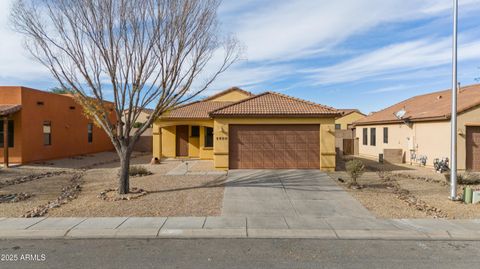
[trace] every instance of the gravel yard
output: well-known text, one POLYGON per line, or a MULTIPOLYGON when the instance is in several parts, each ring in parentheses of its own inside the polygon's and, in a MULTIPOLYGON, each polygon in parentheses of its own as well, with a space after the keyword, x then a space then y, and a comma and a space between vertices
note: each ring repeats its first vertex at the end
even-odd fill
POLYGON ((83 189, 78 198, 70 203, 51 211, 48 216, 71 217, 75 216, 84 217, 117 216, 210 216, 220 215, 224 189, 221 185, 224 177, 212 176, 167 176, 163 174, 176 167, 180 162, 172 161, 153 166, 145 165, 154 175, 139 177, 131 177, 130 186, 145 189, 149 194, 136 199, 116 201, 105 201, 98 198, 101 191, 111 188, 116 188, 117 184, 116 176, 116 169, 106 168, 93 169, 87 172, 83 189), (216 187, 208 187, 209 184, 220 185, 216 187))
POLYGON ((0 195, 10 194, 23 192, 32 195, 32 197, 22 201, 11 203, 0 203, 0 217, 19 217, 28 211, 36 207, 47 203, 52 200, 56 199, 61 193, 63 186, 66 186, 70 182, 71 174, 65 174, 63 175, 38 179, 28 182, 14 185, 6 186, 0 189, 0 195))
MULTIPOLYGON (((151 156, 143 154, 137 155, 132 161, 132 165, 142 165, 152 172, 152 175, 139 177, 130 177, 130 188, 140 188, 148 191, 146 195, 134 199, 115 201, 103 200, 99 198, 101 192, 108 189, 115 189, 117 185, 117 173, 119 164, 115 159, 115 153, 104 153, 95 155, 83 156, 48 162, 48 164, 37 164, 29 166, 23 166, 9 170, 9 179, 40 171, 56 171, 60 168, 70 170, 89 167, 82 179, 81 191, 77 198, 59 207, 50 209, 46 216, 67 217, 151 216, 213 216, 221 214, 224 189, 223 184, 224 176, 215 175, 209 176, 202 175, 168 176, 164 174, 179 165, 180 161, 165 161, 158 165, 148 165, 151 156)), ((26 200, 13 203, 0 203, 0 217, 18 217, 23 215, 26 211, 55 199, 59 196, 63 187, 69 184, 70 173, 51 177, 38 179, 27 182, 8 186, 0 187, 0 194, 23 192, 34 194, 26 200)), ((208 171, 211 163, 201 161, 197 163, 199 171, 208 171)))
MULTIPOLYGON (((363 187, 360 189, 350 189, 344 184, 340 184, 354 197, 379 218, 437 218, 436 214, 424 210, 426 205, 430 208, 447 215, 448 219, 459 219, 480 218, 480 205, 466 204, 459 202, 454 202, 449 200, 449 185, 445 183, 445 177, 441 174, 434 173, 433 169, 406 165, 402 165, 380 164, 374 161, 367 159, 361 159, 367 167, 367 170, 362 177, 358 179, 358 183, 363 187), (410 196, 414 197, 424 205, 421 206, 413 205, 399 198, 399 195, 391 185, 394 181, 401 190, 406 190, 410 196), (375 171, 384 170, 391 171, 393 182, 389 183, 382 180, 375 171), (428 182, 421 178, 428 178, 433 180, 428 182)), ((345 171, 338 171, 329 174, 335 179, 341 178, 347 182, 349 178, 345 171)), ((464 185, 459 185, 458 190, 459 195, 462 191, 464 185)), ((341 163, 338 167, 342 167, 341 163)))

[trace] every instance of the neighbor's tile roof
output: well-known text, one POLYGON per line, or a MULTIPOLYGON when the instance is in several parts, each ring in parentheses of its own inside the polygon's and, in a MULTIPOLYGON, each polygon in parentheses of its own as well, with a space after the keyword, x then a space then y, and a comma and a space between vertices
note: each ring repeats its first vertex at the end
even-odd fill
POLYGON ((198 101, 174 109, 160 116, 161 119, 210 119, 209 113, 215 110, 233 103, 233 102, 204 101, 203 101, 198 101))
MULTIPOLYGON (((414 121, 431 120, 446 120, 450 118, 451 114, 451 90, 445 90, 428 94, 416 96, 374 113, 366 117, 355 122, 354 125, 364 125, 380 123, 390 123, 401 122, 404 120, 414 121), (394 114, 402 109, 406 112, 402 120, 398 119, 394 114)), ((476 106, 480 105, 480 84, 462 87, 457 95, 457 111, 460 113, 476 106)))
POLYGON ((311 116, 338 115, 339 113, 336 109, 329 107, 304 100, 273 92, 267 92, 254 96, 232 104, 214 111, 209 114, 213 117, 232 116, 241 117, 264 116, 303 116, 307 117, 311 116))
POLYGON ((3 116, 11 114, 16 112, 20 110, 21 110, 21 105, 17 104, 0 104, 0 116, 3 116))

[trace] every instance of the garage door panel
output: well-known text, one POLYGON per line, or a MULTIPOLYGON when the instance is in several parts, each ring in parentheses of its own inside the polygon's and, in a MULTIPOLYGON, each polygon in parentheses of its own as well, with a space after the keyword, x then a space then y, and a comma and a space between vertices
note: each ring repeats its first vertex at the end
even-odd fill
POLYGON ((480 127, 478 126, 468 126, 467 128, 466 141, 466 163, 467 169, 474 171, 480 171, 480 127))
POLYGON ((319 162, 320 149, 319 140, 319 125, 230 125, 229 167, 232 169, 239 168, 310 168, 318 169, 320 165, 319 162))
POLYGON ((275 150, 274 153, 275 158, 274 160, 275 164, 275 168, 284 168, 285 166, 285 151, 283 150, 275 150))
MULTIPOLYGON (((275 161, 274 163, 275 157, 275 150, 271 149, 269 150, 264 150, 263 160, 263 167, 269 169, 271 169, 275 168, 275 161)), ((262 167, 262 166, 260 166, 258 167, 262 167)))
POLYGON ((300 133, 296 135, 296 143, 299 144, 305 144, 309 142, 308 138, 306 134, 302 134, 300 133))

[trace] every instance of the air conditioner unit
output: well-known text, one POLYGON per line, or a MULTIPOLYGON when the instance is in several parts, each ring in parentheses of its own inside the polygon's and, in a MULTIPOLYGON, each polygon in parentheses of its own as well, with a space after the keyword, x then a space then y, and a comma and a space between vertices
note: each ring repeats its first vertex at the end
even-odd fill
POLYGON ((475 204, 480 202, 480 191, 473 191, 472 199, 472 203, 475 204))

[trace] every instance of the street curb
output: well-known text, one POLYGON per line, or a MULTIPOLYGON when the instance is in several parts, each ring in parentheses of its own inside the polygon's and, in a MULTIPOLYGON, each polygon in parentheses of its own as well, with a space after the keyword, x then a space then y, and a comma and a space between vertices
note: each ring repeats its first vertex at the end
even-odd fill
POLYGON ((470 234, 444 231, 441 233, 424 233, 416 231, 398 230, 315 230, 271 229, 252 229, 248 230, 248 237, 245 229, 167 229, 158 231, 155 229, 102 229, 60 230, 4 230, 0 231, 0 240, 13 239, 168 239, 278 239, 314 239, 337 240, 410 240, 433 241, 480 241, 480 233, 470 234))

